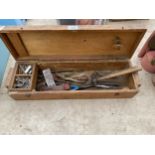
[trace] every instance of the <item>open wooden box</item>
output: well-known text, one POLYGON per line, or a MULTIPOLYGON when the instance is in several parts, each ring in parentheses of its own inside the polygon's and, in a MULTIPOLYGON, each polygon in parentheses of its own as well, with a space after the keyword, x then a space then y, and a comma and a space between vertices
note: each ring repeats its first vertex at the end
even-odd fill
POLYGON ((130 59, 142 38, 146 30, 144 29, 132 29, 123 27, 111 28, 107 26, 41 26, 27 27, 29 26, 21 27, 6 27, 1 30, 0 35, 4 42, 6 44, 16 61, 16 63, 11 80, 9 88, 9 94, 12 98, 17 99, 65 99, 74 98, 78 99, 85 98, 124 98, 133 97, 138 91, 139 84, 138 77, 138 73, 134 73, 123 77, 126 79, 126 86, 121 89, 112 89, 108 90, 102 89, 98 89, 78 90, 74 91, 70 90, 56 91, 53 90, 49 91, 36 91, 36 81, 39 68, 40 69, 50 68, 55 71, 60 71, 68 69, 77 70, 106 70, 104 71, 113 70, 111 71, 120 70, 131 66, 130 59), (24 76, 30 78, 30 84, 28 88, 24 89, 18 89, 14 88, 14 81, 17 76, 24 76), (23 75, 18 72, 19 64, 23 64, 32 65, 32 73, 29 75, 23 75))

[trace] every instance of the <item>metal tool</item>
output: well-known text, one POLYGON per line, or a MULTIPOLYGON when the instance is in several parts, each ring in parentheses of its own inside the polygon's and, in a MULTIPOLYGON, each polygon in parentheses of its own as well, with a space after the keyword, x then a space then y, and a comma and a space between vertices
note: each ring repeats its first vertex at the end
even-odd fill
POLYGON ((47 86, 50 87, 56 86, 56 84, 54 80, 53 74, 52 74, 50 69, 48 68, 49 69, 45 69, 42 71, 46 82, 47 86))

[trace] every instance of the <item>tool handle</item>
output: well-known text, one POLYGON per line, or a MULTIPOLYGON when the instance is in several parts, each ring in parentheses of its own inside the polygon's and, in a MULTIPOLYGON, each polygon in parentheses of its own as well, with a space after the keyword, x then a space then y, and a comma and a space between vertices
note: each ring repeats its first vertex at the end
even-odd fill
POLYGON ((132 73, 142 70, 141 68, 136 66, 137 67, 131 67, 117 72, 113 73, 111 73, 102 77, 98 78, 97 81, 101 81, 112 78, 121 76, 132 73))

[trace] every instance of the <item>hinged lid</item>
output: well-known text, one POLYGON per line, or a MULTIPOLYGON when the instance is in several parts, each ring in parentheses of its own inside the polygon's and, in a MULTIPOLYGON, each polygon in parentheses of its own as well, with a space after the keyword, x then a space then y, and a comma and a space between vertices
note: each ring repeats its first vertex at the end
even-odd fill
POLYGON ((98 26, 95 25, 91 26, 35 26, 13 27, 7 27, 3 28, 0 32, 1 37, 5 43, 8 47, 11 53, 16 60, 71 60, 94 59, 102 59, 106 58, 115 59, 129 59, 133 54, 135 50, 142 38, 146 30, 147 29, 135 29, 131 28, 119 27, 115 28, 113 25, 112 27, 106 26, 98 26))

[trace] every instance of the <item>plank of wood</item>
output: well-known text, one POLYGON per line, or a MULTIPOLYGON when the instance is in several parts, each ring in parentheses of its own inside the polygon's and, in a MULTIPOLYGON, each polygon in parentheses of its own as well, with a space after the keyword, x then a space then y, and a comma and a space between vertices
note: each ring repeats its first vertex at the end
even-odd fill
POLYGON ((18 58, 18 54, 15 48, 14 47, 6 34, 0 34, 0 37, 3 41, 9 50, 12 56, 16 59, 18 58))
POLYGON ((19 34, 13 33, 9 33, 11 34, 7 35, 9 39, 12 43, 14 47, 18 53, 20 57, 28 56, 28 52, 26 48, 25 49, 25 45, 24 45, 22 40, 19 34))
POLYGON ((88 99, 105 98, 129 98, 134 96, 138 91, 137 89, 123 89, 119 90, 95 90, 77 91, 38 91, 40 92, 34 91, 26 92, 22 91, 18 92, 20 91, 9 92, 9 95, 13 98, 17 100, 29 100, 52 99, 88 99))
MULTIPOLYGON (((35 26, 37 25, 33 26, 28 26, 28 25, 26 26, 12 26, 6 27, 2 30, 0 30, 4 33, 5 32, 9 33, 12 32, 17 32, 34 31, 48 31, 63 30, 61 31, 65 30, 68 30, 68 26, 64 25, 49 25, 35 26)), ((78 28, 78 30, 113 30, 111 31, 119 30, 123 30, 136 31, 142 32, 146 31, 147 27, 144 25, 134 26, 134 30, 131 26, 112 25, 79 25, 78 28)), ((77 28, 77 25, 76 26, 77 28)))
POLYGON ((36 86, 37 79, 38 73, 38 66, 35 64, 33 64, 32 74, 31 83, 31 90, 34 90, 36 86))
POLYGON ((139 71, 143 70, 141 68, 136 66, 137 67, 131 67, 117 72, 108 74, 108 75, 98 78, 97 81, 101 81, 106 80, 108 79, 117 77, 129 74, 139 71))
POLYGON ((40 58, 45 57, 43 56, 52 57, 57 57, 62 59, 63 57, 67 57, 68 59, 72 56, 79 57, 90 57, 88 58, 92 59, 95 57, 100 57, 101 60, 103 56, 104 56, 112 58, 130 58, 135 50, 135 46, 139 43, 141 36, 141 32, 140 32, 120 31, 115 32, 111 31, 91 30, 93 31, 81 31, 77 32, 71 31, 51 31, 31 32, 21 33, 20 35, 23 42, 28 51, 28 54, 29 58, 36 56, 40 56, 40 58), (115 46, 114 40, 116 39, 116 36, 119 36, 121 41, 121 48, 117 49, 115 46))
POLYGON ((107 70, 120 70, 124 68, 128 68, 129 64, 128 61, 120 61, 122 62, 114 61, 85 61, 81 62, 77 61, 73 62, 69 61, 71 62, 62 62, 58 61, 56 62, 46 61, 42 62, 44 61, 38 61, 37 63, 40 68, 44 69, 49 67, 53 70, 58 71, 69 70, 71 69, 75 71, 86 70, 104 70, 102 69, 107 70))
POLYGON ((10 87, 11 83, 11 81, 13 73, 13 68, 11 67, 8 72, 8 74, 5 81, 5 87, 8 88, 10 87))
POLYGON ((135 85, 137 88, 141 86, 140 78, 139 77, 137 72, 136 72, 132 74, 134 82, 135 82, 135 85))
POLYGON ((15 76, 17 72, 18 67, 18 63, 16 62, 14 67, 13 70, 12 76, 9 87, 9 91, 11 91, 13 87, 15 79, 15 76))

